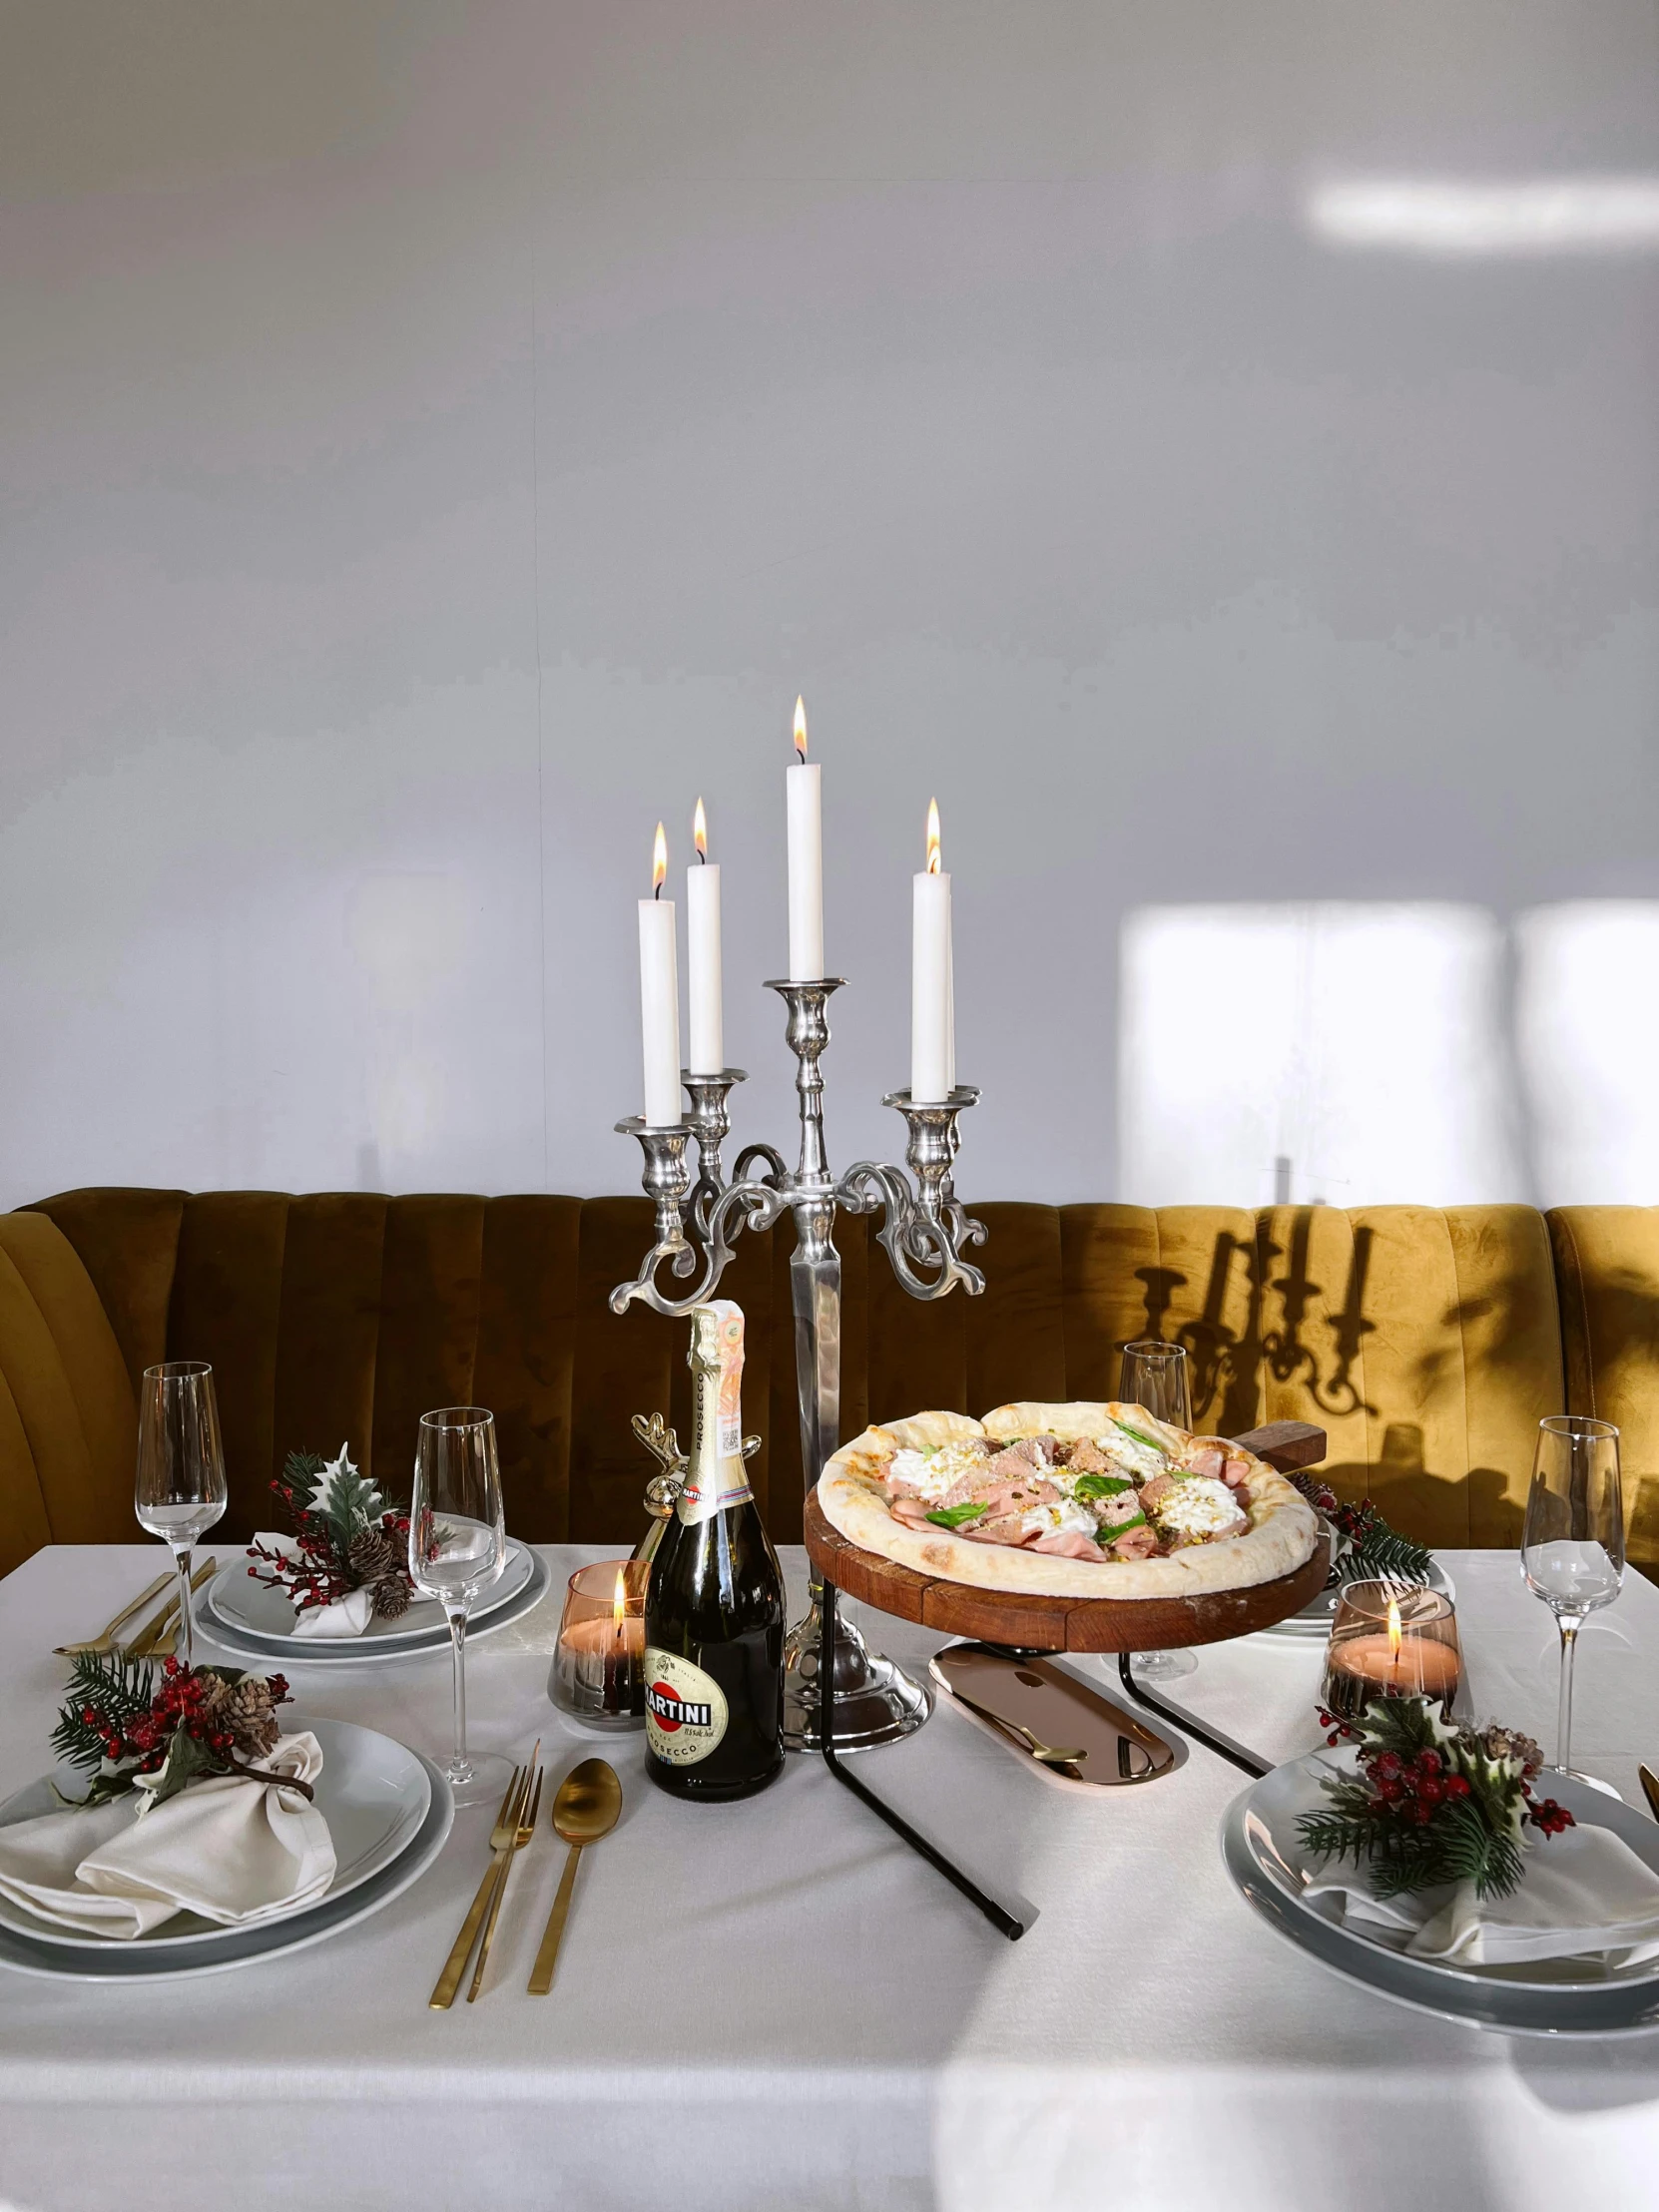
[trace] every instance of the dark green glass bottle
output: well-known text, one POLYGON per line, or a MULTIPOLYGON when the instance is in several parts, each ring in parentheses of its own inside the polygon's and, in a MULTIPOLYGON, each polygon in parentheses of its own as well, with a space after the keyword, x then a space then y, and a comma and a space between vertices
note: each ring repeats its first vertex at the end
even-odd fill
POLYGON ((684 1487, 653 1558, 646 1602, 647 1771, 659 1788, 681 1798, 714 1801, 739 1799, 765 1788, 782 1770, 784 1591, 779 1564, 752 1495, 742 1450, 741 1391, 744 1318, 736 1304, 721 1299, 699 1307, 692 1314, 693 1431, 684 1487))

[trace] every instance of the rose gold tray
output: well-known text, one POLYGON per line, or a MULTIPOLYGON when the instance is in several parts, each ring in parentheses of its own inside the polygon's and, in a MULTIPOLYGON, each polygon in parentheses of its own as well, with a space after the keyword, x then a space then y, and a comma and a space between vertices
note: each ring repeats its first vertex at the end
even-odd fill
POLYGON ((1184 1760, 1184 1752, 1055 1661, 974 1643, 957 1643, 941 1648, 928 1665, 933 1680, 962 1714, 1000 1742, 1053 1787, 1088 1796, 1159 1779, 1184 1760), (1036 1758, 1013 1730, 1022 1727, 1047 1747, 1079 1750, 1084 1756, 1073 1766, 1059 1767, 1036 1758))

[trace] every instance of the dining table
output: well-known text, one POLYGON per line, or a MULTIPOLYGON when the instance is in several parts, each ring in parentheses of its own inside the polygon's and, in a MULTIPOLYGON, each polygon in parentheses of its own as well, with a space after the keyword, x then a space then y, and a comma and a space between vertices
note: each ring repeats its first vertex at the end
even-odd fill
MULTIPOLYGON (((649 1784, 642 1732, 603 1735, 554 1709, 546 1690, 566 1578, 601 1549, 551 1545, 551 1592, 535 1612, 468 1650, 470 1732, 475 1746, 525 1760, 538 1739, 548 1780, 540 1832, 516 1859, 480 1999, 431 2010, 427 1998, 484 1867, 493 1807, 460 1812, 441 1858, 409 1892, 331 1940, 225 1972, 139 1986, 0 1975, 0 2212, 252 2212, 589 2208, 599 2212, 873 2212, 886 2206, 960 2212, 1276 2212, 1574 2206, 1646 2212, 1659 2188, 1659 2031, 1607 2040, 1512 2038, 1406 2008, 1330 1973, 1258 1920, 1225 1873, 1218 1832, 1245 1776, 1200 1746, 1160 1780, 1093 1793, 1059 1787, 945 1701, 911 1739, 857 1757, 857 1773, 1031 1925, 1010 1942, 810 1754, 758 1797, 727 1805, 683 1803, 649 1784), (611 1760, 623 1783, 619 1826, 584 1855, 551 1993, 525 1987, 566 1854, 545 1816, 556 1779, 593 1755, 611 1760)), ((44 1547, 0 1584, 0 1797, 43 1774, 67 1668, 52 1647, 93 1632, 158 1569, 156 1549, 137 1545, 44 1547)), ((1638 1762, 1659 1765, 1659 1591, 1636 1574, 1581 1634, 1573 1762, 1639 1807, 1638 1762)), ((1508 1551, 1447 1551, 1474 1712, 1553 1742, 1557 1632, 1508 1551)), ((1321 1643, 1260 1635, 1200 1649, 1197 1669, 1165 1693, 1270 1760, 1318 1745, 1321 1643)), ((448 1655, 330 1672, 294 1650, 291 1711, 368 1725, 444 1762, 451 1720, 448 1655)), ((849 1605, 871 1640, 918 1671, 941 1638, 849 1605)), ((1121 1696, 1114 1660, 1069 1659, 1081 1676, 1121 1696)), ((793 1603, 805 1597, 805 1554, 784 1548, 793 1603)))

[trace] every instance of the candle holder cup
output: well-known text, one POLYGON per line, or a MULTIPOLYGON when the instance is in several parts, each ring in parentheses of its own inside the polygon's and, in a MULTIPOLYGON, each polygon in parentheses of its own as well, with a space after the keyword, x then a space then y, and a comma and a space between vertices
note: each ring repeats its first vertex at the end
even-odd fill
POLYGON ((1454 1607, 1445 1594, 1421 1587, 1367 1581, 1348 1585, 1341 1593, 1329 1643, 1322 1695, 1323 1708, 1345 1722, 1356 1723, 1370 1704, 1382 1698, 1426 1696, 1436 1701, 1449 1721, 1463 1681, 1460 1647, 1454 1607))
POLYGON ((547 1689, 550 1699, 560 1710, 589 1725, 617 1730, 642 1728, 645 1720, 644 1614, 650 1567, 648 1559, 600 1561, 571 1575, 547 1689))

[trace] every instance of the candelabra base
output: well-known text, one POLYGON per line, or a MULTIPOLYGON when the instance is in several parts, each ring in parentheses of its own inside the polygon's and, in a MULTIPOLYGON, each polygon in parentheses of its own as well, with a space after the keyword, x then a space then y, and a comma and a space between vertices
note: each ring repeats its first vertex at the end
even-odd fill
MULTIPOLYGON (((833 1748, 838 1752, 852 1752, 895 1742, 921 1728, 931 1713, 934 1695, 887 1658, 870 1652, 860 1632, 842 1616, 836 1626, 833 1748)), ((822 1617, 816 1590, 806 1616, 788 1633, 785 1649, 784 1745, 787 1751, 800 1752, 822 1749, 820 1679, 822 1617)))

